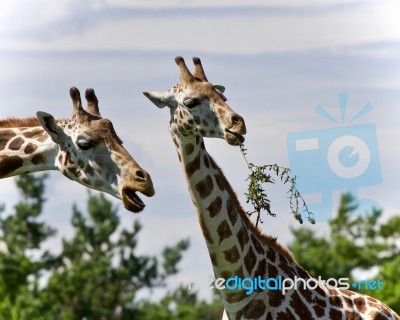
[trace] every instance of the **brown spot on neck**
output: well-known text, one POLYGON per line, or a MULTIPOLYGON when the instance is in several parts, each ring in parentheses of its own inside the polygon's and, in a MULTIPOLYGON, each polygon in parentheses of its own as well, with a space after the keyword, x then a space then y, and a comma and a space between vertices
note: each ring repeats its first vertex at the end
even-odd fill
POLYGON ((213 190, 213 183, 212 179, 210 175, 207 175, 204 179, 197 183, 195 187, 201 199, 204 199, 210 195, 213 190))
POLYGON ((22 138, 18 137, 14 139, 10 142, 8 149, 16 151, 20 149, 24 142, 24 140, 22 138))
POLYGON ((219 236, 219 244, 221 244, 223 240, 230 238, 233 235, 231 230, 227 221, 223 220, 217 228, 217 232, 219 236))
POLYGON ((13 130, 9 129, 4 129, 1 131, 0 138, 0 150, 6 149, 5 148, 7 144, 10 140, 11 139, 16 135, 13 130))
MULTIPOLYGON (((298 289, 298 290, 293 292, 291 296, 290 305, 296 312, 299 318, 301 319, 308 320, 312 320, 313 316, 308 306, 304 305, 304 304, 300 296, 303 290, 302 289, 298 289)), ((345 318, 348 319, 352 319, 350 318, 345 318)))
POLYGON ((186 145, 185 148, 185 152, 188 156, 189 155, 194 151, 194 145, 190 143, 186 145))
POLYGON ((354 303, 358 311, 362 313, 366 311, 367 309, 365 299, 362 297, 358 297, 354 299, 354 303))
POLYGON ((263 316, 266 311, 266 307, 265 303, 261 300, 251 300, 245 307, 242 312, 243 319, 244 318, 259 319, 263 316))
POLYGON ((249 239, 248 231, 246 229, 242 228, 241 228, 237 234, 237 238, 241 248, 243 250, 246 244, 248 243, 249 239))
POLYGON ((3 155, 5 156, 0 156, 0 178, 8 176, 8 175, 16 170, 22 166, 23 162, 23 161, 20 157, 16 156, 9 156, 3 155))
POLYGON ((198 170, 200 169, 200 154, 198 154, 193 161, 192 161, 187 164, 186 163, 185 169, 186 173, 189 178, 198 170))
POLYGON ((30 143, 28 143, 24 149, 24 153, 26 154, 30 154, 34 152, 38 147, 37 145, 30 143))
POLYGON ((240 254, 236 246, 234 244, 231 248, 223 251, 226 262, 227 261, 231 264, 235 263, 239 260, 240 256, 240 254))
POLYGON ((48 135, 45 130, 41 127, 36 127, 38 128, 31 128, 25 131, 25 130, 21 133, 27 138, 33 138, 41 142, 45 141, 48 137, 48 135))
POLYGON ((46 157, 39 153, 32 157, 31 162, 36 165, 37 164, 46 163, 46 157))
POLYGON ((249 249, 245 257, 244 258, 244 264, 248 273, 248 275, 252 275, 252 270, 254 269, 257 259, 257 257, 253 251, 252 247, 249 247, 249 249))
MULTIPOLYGON (((276 308, 280 306, 282 306, 281 305, 285 299, 285 297, 282 292, 281 290, 271 290, 269 293, 269 303, 271 307, 276 308)), ((334 319, 339 319, 337 318, 331 318, 334 319)), ((267 276, 271 277, 270 275, 267 276)))
POLYGON ((217 196, 210 204, 207 209, 209 213, 211 219, 218 215, 221 210, 222 206, 222 200, 220 196, 217 196))
POLYGON ((329 319, 342 319, 342 312, 340 310, 331 308, 331 309, 329 313, 329 319))
MULTIPOLYGON (((225 293, 225 300, 229 303, 236 303, 242 301, 247 297, 246 292, 246 290, 242 290, 237 290, 229 291, 225 293)), ((241 318, 235 318, 235 320, 238 319, 243 319, 241 318)), ((254 317, 253 319, 255 319, 254 317)))

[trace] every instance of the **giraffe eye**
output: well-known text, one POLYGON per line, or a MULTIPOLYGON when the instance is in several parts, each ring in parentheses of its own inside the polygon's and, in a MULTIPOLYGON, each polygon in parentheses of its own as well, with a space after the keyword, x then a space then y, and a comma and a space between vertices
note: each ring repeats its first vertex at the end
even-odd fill
POLYGON ((79 149, 84 150, 88 150, 94 147, 94 143, 90 141, 82 139, 81 139, 77 141, 77 146, 78 144, 79 149))
POLYGON ((193 108, 201 103, 200 102, 198 99, 186 99, 183 103, 185 107, 190 108, 188 109, 193 108))

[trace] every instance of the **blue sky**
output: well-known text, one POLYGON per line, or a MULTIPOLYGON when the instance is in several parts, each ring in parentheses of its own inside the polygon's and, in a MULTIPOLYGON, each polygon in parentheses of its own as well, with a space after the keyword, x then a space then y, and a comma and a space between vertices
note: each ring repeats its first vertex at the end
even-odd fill
MULTIPOLYGON (((180 265, 181 272, 173 282, 194 282, 204 296, 208 296, 207 280, 213 275, 205 245, 167 127, 169 116, 167 111, 158 109, 142 95, 142 91, 167 90, 179 81, 179 73, 173 57, 182 55, 191 69, 191 56, 199 56, 202 60, 208 79, 215 84, 223 84, 231 107, 245 118, 248 130, 246 145, 249 159, 256 164, 276 163, 289 166, 286 137, 289 133, 338 127, 315 113, 316 106, 321 105, 336 118, 340 118, 338 93, 348 92, 348 116, 353 116, 368 102, 374 109, 354 124, 375 123, 381 166, 382 184, 357 189, 358 196, 373 199, 383 206, 386 217, 400 213, 398 191, 400 152, 398 147, 400 110, 400 23, 398 18, 400 7, 397 1, 319 1, 315 0, 291 1, 232 0, 228 1, 106 1, 27 1, 3 0, 0 5, 0 117, 27 117, 39 110, 51 113, 58 118, 69 116, 72 111, 68 88, 75 86, 82 91, 93 86, 99 99, 102 115, 112 120, 127 149, 152 176, 157 194, 152 199, 143 198, 148 206, 139 216, 129 213, 120 205, 120 215, 124 224, 130 225, 133 219, 140 219, 144 226, 139 245, 140 252, 157 255, 166 244, 172 244, 184 237, 190 237, 192 246, 180 265)), ((55 172, 50 174, 44 218, 59 230, 59 237, 71 235, 69 221, 73 202, 84 209, 87 190, 55 172)), ((221 141, 207 140, 207 148, 222 168, 243 203, 248 171, 239 150, 221 141)), ((289 214, 284 187, 275 185, 268 188, 276 218, 264 218, 263 231, 275 235, 283 244, 290 241, 290 227, 301 227, 289 214)), ((18 196, 12 179, 0 180, 0 199, 10 211, 18 196)), ((313 227, 306 223, 302 226, 324 231, 327 223, 321 222, 313 227)), ((59 248, 59 238, 46 244, 55 249, 59 248)), ((335 190, 333 198, 336 202, 342 190, 335 190)))

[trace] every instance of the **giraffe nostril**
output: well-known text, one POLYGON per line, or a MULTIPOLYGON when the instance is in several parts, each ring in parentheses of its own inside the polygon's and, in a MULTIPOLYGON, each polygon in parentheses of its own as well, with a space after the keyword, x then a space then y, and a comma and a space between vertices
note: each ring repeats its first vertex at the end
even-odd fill
POLYGON ((136 173, 136 177, 140 180, 146 180, 146 173, 145 175, 144 171, 140 170, 137 170, 136 173))
POLYGON ((234 114, 231 118, 231 122, 236 125, 237 124, 238 124, 243 121, 242 118, 243 117, 238 116, 240 115, 234 114))

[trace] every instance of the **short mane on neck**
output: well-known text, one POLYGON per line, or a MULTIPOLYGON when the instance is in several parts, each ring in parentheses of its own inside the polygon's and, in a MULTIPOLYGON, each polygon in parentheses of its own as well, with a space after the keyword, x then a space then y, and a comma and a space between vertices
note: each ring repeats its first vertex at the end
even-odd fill
POLYGON ((33 117, 29 118, 21 119, 11 117, 4 119, 0 119, 0 128, 8 128, 27 127, 33 127, 40 126, 38 119, 33 117))

